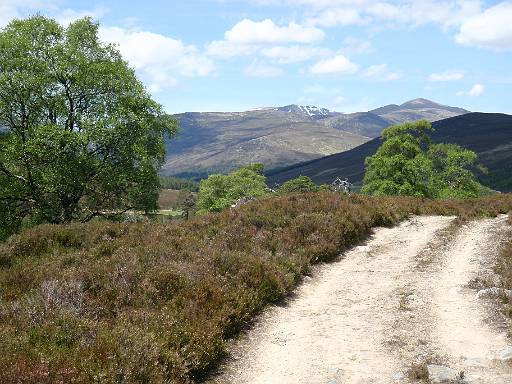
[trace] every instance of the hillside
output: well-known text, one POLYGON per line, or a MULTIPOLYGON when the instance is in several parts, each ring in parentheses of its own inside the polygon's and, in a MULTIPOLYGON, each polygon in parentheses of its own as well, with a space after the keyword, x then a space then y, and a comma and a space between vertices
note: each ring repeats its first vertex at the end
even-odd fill
POLYGON ((394 124, 425 119, 432 122, 468 113, 465 109, 443 105, 423 98, 418 98, 399 105, 392 104, 375 109, 368 112, 361 112, 349 114, 332 116, 324 120, 325 124, 341 130, 359 134, 374 138, 378 137, 384 128, 394 124))
POLYGON ((432 121, 468 112, 463 109, 445 106, 423 99, 415 99, 400 105, 390 105, 368 112, 344 114, 313 106, 290 105, 276 108, 263 108, 242 112, 212 113, 185 113, 176 115, 181 124, 181 131, 178 137, 167 142, 167 160, 162 170, 162 174, 195 177, 202 177, 211 172, 226 172, 249 163, 259 162, 264 163, 267 169, 286 166, 319 158, 351 149, 375 137, 379 136, 382 130, 398 121, 425 119, 432 121))
MULTIPOLYGON (((489 168, 489 174, 480 177, 482 182, 493 188, 504 191, 512 191, 512 116, 503 114, 471 113, 438 121, 433 123, 435 130, 433 137, 434 142, 455 143, 477 152, 480 162, 489 168)), ((268 179, 270 183, 279 183, 303 175, 311 177, 316 183, 330 183, 338 176, 347 177, 354 183, 361 183, 364 173, 364 162, 365 158, 375 153, 380 145, 380 139, 377 138, 351 150, 268 173, 268 179)))
POLYGON ((181 134, 175 139, 168 142, 167 148, 168 158, 162 170, 163 174, 200 176, 212 172, 225 172, 249 163, 262 162, 268 167, 287 165, 347 150, 366 142, 369 138, 327 126, 318 121, 325 112, 320 111, 321 115, 314 115, 311 109, 305 110, 286 108, 273 108, 231 113, 185 113, 176 116, 181 124, 181 134))

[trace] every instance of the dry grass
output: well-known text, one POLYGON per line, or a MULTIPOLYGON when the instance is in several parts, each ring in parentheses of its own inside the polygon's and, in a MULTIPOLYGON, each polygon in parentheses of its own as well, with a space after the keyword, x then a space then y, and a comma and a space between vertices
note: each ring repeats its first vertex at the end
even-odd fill
POLYGON ((0 383, 115 382, 190 383, 200 380, 223 355, 226 340, 235 336, 266 304, 280 300, 291 291, 313 263, 332 260, 341 252, 366 238, 374 226, 391 226, 412 214, 458 215, 465 218, 507 212, 512 208, 512 194, 467 201, 434 201, 409 198, 372 198, 360 196, 345 197, 334 193, 316 193, 275 198, 254 202, 238 209, 201 217, 185 222, 161 224, 96 222, 63 226, 43 225, 14 236, 0 248, 0 383))
MULTIPOLYGON (((501 276, 504 289, 512 289, 512 228, 510 232, 511 236, 510 238, 501 251, 499 256, 496 268, 496 272, 501 276)), ((502 295, 503 305, 505 312, 508 316, 512 317, 512 300, 507 297, 506 295, 502 295)), ((512 225, 512 210, 509 214, 508 224, 512 225)))
POLYGON ((160 191, 158 202, 160 208, 163 209, 173 209, 177 207, 180 191, 178 190, 164 189, 160 191))

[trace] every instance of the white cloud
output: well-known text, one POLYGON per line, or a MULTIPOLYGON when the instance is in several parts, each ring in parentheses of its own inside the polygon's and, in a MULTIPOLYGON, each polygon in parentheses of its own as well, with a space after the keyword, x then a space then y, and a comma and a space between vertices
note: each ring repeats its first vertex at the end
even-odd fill
POLYGON ((508 50, 512 49, 512 1, 505 1, 487 9, 482 13, 470 19, 463 23, 458 34, 456 36, 456 41, 461 44, 481 47, 496 50, 508 50))
POLYGON ((275 24, 272 20, 268 19, 258 22, 253 21, 249 19, 244 19, 236 24, 233 28, 225 33, 225 41, 237 44, 265 44, 298 43, 312 43, 320 41, 324 39, 324 32, 318 28, 310 27, 305 27, 292 22, 287 26, 282 27, 275 24))
POLYGON ((374 51, 372 44, 368 41, 357 38, 352 37, 348 37, 343 40, 343 46, 341 52, 346 55, 356 55, 369 53, 374 51))
POLYGON ((387 64, 379 64, 377 65, 373 65, 367 68, 362 74, 362 77, 372 79, 378 81, 391 81, 396 80, 402 77, 401 73, 389 71, 387 64))
POLYGON ((106 8, 99 6, 91 10, 77 10, 68 8, 64 9, 60 8, 57 0, 0 0, 0 27, 7 25, 12 19, 27 17, 37 13, 41 13, 52 17, 62 24, 66 25, 73 21, 84 17, 89 16, 95 19, 100 19, 106 12, 106 8))
POLYGON ((294 45, 295 46, 278 46, 263 48, 261 51, 262 55, 266 57, 277 61, 280 63, 293 63, 306 61, 319 56, 325 56, 331 53, 331 51, 327 49, 294 45))
POLYGON ((104 16, 106 12, 106 8, 102 7, 97 7, 92 10, 81 10, 65 9, 61 10, 55 15, 55 19, 62 25, 66 25, 78 19, 85 17, 90 17, 96 20, 100 19, 104 16))
POLYGON ((485 91, 485 86, 481 84, 476 84, 467 92, 461 91, 457 92, 457 96, 466 96, 477 97, 482 95, 485 91))
POLYGON ((429 80, 433 82, 441 82, 456 81, 460 80, 464 78, 464 72, 460 71, 456 71, 450 70, 445 72, 437 73, 433 73, 429 75, 429 80))
POLYGON ((311 67, 311 72, 314 74, 352 74, 358 72, 358 66, 352 62, 344 56, 340 54, 332 58, 324 60, 319 61, 311 67))
POLYGON ((211 75, 215 70, 214 62, 200 53, 194 45, 185 45, 182 41, 158 34, 146 31, 132 30, 116 27, 101 27, 100 36, 102 40, 111 43, 116 43, 122 55, 139 74, 153 92, 176 85, 178 76, 190 77, 211 75))
POLYGON ((12 19, 16 18, 20 18, 25 16, 30 13, 40 10, 47 10, 55 7, 55 1, 33 0, 0 0, 0 27, 7 25, 12 19))
POLYGON ((485 92, 485 88, 483 85, 479 84, 475 84, 470 90, 468 93, 469 96, 473 96, 476 97, 481 95, 485 92))
POLYGON ((320 53, 321 49, 309 47, 301 47, 297 44, 309 44, 318 42, 323 40, 325 36, 323 31, 314 27, 308 27, 295 23, 290 23, 286 26, 280 26, 276 24, 270 18, 259 22, 248 19, 244 19, 236 24, 224 34, 224 40, 219 40, 213 41, 206 46, 206 51, 209 56, 228 58, 238 56, 254 55, 259 52, 266 57, 274 59, 282 63, 288 63, 304 61, 316 56, 320 53))
POLYGON ((437 24, 445 28, 459 25, 470 18, 480 13, 482 0, 382 0, 378 1, 372 0, 259 0, 260 4, 273 5, 286 5, 292 7, 310 7, 308 24, 329 27, 340 25, 368 25, 373 27, 392 26, 416 27, 428 24, 437 24))
POLYGON ((214 41, 210 43, 206 46, 206 55, 222 58, 229 58, 237 56, 242 56, 249 55, 253 54, 258 51, 258 47, 253 45, 238 44, 222 40, 218 41, 214 41))
POLYGON ((325 27, 331 27, 339 25, 343 26, 354 25, 363 25, 368 23, 370 19, 362 17, 359 11, 355 9, 351 8, 337 8, 333 9, 329 9, 312 18, 307 21, 308 25, 322 26, 325 27))
POLYGON ((264 78, 271 77, 277 77, 283 73, 282 69, 278 67, 272 66, 255 61, 245 68, 245 75, 252 77, 260 77, 264 78))

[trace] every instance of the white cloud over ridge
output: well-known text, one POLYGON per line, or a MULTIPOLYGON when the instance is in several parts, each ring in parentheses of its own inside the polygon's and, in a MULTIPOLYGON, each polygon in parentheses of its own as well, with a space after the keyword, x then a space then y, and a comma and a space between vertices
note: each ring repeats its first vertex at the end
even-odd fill
POLYGON ((482 95, 485 91, 485 86, 481 84, 475 84, 469 91, 465 92, 466 91, 461 91, 457 92, 457 96, 464 96, 477 97, 482 95))
POLYGON ((359 68, 356 64, 352 63, 349 59, 344 56, 340 54, 328 59, 318 61, 317 63, 313 65, 310 69, 311 73, 319 75, 324 74, 336 74, 340 75, 349 74, 353 74, 357 72, 359 68))

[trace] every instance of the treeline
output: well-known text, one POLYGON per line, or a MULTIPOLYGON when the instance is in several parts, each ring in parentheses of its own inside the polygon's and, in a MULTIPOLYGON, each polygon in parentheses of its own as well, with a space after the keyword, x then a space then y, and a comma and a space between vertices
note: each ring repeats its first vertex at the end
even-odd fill
POLYGON ((187 190, 193 192, 197 192, 199 189, 199 182, 194 181, 192 180, 175 177, 169 176, 160 176, 160 184, 161 188, 165 189, 182 190, 187 190))

